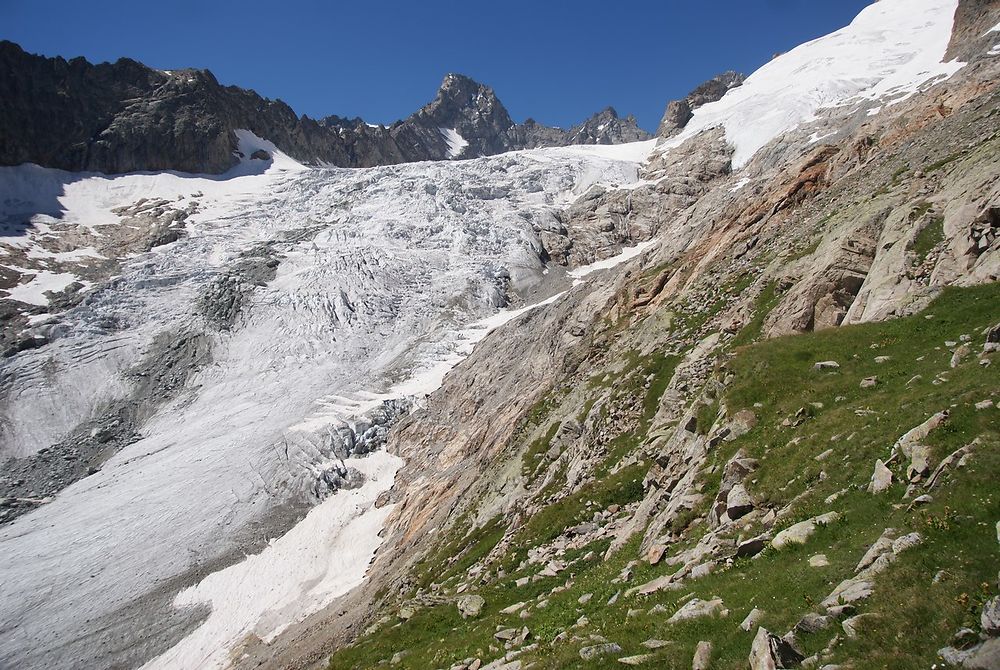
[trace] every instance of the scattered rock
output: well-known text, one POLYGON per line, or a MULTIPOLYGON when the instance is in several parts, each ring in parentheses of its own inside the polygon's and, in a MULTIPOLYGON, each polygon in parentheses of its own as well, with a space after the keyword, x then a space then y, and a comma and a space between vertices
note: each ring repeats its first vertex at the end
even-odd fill
POLYGON ((655 639, 648 639, 642 643, 642 647, 653 650, 662 648, 674 644, 672 641, 666 641, 655 639))
POLYGON ((833 614, 833 608, 842 605, 854 603, 867 598, 874 592, 874 584, 870 581, 858 578, 853 578, 842 581, 827 598, 823 600, 822 605, 829 613, 833 614))
POLYGON ((639 654, 641 655, 636 655, 619 658, 617 662, 631 666, 637 666, 645 663, 656 657, 652 654, 639 654))
POLYGON ((860 383, 860 388, 865 389, 873 388, 878 385, 878 381, 879 381, 877 376, 870 376, 863 379, 860 383))
POLYGON ((991 399, 987 399, 976 403, 974 406, 976 410, 985 410, 990 408, 994 406, 994 401, 991 399))
POLYGON ((830 360, 828 361, 822 361, 818 362, 813 365, 813 369, 817 371, 822 371, 839 369, 841 367, 837 361, 830 360))
POLYGON ((746 515, 754 509, 754 502, 745 488, 742 484, 737 484, 729 491, 726 504, 727 506, 726 513, 730 520, 736 520, 746 515))
POLYGON ((866 621, 870 621, 878 617, 874 614, 859 614, 846 619, 842 622, 842 627, 847 638, 852 639, 856 639, 860 631, 864 626, 866 621))
POLYGON ((767 546, 769 539, 767 535, 762 535, 757 537, 741 541, 737 546, 735 556, 739 558, 756 556, 767 546))

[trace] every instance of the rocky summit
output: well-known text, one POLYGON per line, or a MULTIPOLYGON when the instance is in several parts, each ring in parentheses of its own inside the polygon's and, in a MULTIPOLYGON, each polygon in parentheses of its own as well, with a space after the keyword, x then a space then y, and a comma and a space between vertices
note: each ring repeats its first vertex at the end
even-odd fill
POLYGON ((713 670, 1000 668, 1000 163, 1000 3, 987 0, 879 0, 843 28, 777 56, 748 77, 728 71, 668 105, 655 138, 610 108, 568 130, 514 121, 489 86, 449 73, 432 102, 388 128, 333 116, 315 121, 198 70, 158 72, 128 59, 100 65, 31 56, 12 43, 0 44, 0 337, 0 667, 529 670, 625 667, 713 670))

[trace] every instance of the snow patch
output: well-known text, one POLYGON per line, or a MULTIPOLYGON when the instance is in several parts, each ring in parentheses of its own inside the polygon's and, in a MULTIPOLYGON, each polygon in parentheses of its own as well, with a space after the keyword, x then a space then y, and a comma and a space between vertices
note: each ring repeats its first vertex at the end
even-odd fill
POLYGON ((648 249, 658 244, 658 240, 648 240, 634 246, 623 249, 623 251, 616 255, 590 264, 573 269, 567 273, 571 277, 577 280, 576 284, 584 277, 598 271, 612 268, 631 259, 636 257, 648 249))
POLYGON ((658 146, 662 152, 677 147, 704 130, 724 126, 728 141, 734 146, 733 167, 738 169, 746 164, 756 152, 777 137, 815 118, 818 111, 863 101, 891 98, 890 104, 899 103, 929 84, 948 78, 965 65, 959 61, 941 62, 950 41, 954 14, 959 0, 880 0, 864 9, 848 27, 804 44, 776 58, 756 71, 739 87, 731 89, 722 99, 699 108, 683 132, 658 146))
MULTIPOLYGON (((29 270, 36 273, 29 282, 7 289, 8 297, 25 303, 41 306, 47 306, 50 302, 45 293, 50 292, 58 293, 74 282, 79 281, 77 277, 70 273, 56 273, 45 270, 37 271, 29 270)), ((86 285, 89 282, 80 282, 86 285)))
POLYGON ((729 190, 730 193, 735 193, 743 189, 746 185, 750 183, 751 179, 748 177, 743 177, 736 182, 729 190))
POLYGON ((453 128, 441 128, 439 129, 448 145, 448 157, 452 159, 456 158, 461 155, 464 150, 469 144, 467 140, 453 128))

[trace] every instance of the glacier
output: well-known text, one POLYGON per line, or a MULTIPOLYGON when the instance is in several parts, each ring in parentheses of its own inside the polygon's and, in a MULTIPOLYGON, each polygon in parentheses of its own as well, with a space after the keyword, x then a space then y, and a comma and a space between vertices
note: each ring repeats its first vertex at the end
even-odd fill
POLYGON ((196 204, 181 238, 128 259, 117 276, 92 290, 84 302, 57 317, 59 337, 3 362, 5 426, 0 455, 30 456, 55 443, 131 388, 126 371, 182 336, 203 338, 210 352, 182 386, 142 424, 137 438, 91 473, 0 530, 0 667, 143 665, 150 667, 221 667, 248 636, 267 640, 361 582, 389 505, 376 506, 400 465, 399 458, 355 442, 375 429, 372 412, 417 405, 482 337, 509 318, 556 298, 578 278, 543 262, 537 231, 551 224, 553 213, 595 184, 630 185, 652 144, 532 150, 473 160, 358 169, 308 168, 259 138, 240 135, 241 154, 266 149, 269 160, 246 160, 222 178, 183 174, 73 175, 26 165, 2 170, 4 214, 38 211, 19 245, 38 245, 34 236, 54 234, 45 222, 82 226, 101 235, 120 223, 114 208, 156 197, 179 209, 196 204), (240 281, 248 296, 231 326, 215 328, 205 312, 210 289, 263 247, 277 263, 267 282, 240 281), (323 473, 339 464, 364 474, 360 488, 330 492, 321 485, 323 473))

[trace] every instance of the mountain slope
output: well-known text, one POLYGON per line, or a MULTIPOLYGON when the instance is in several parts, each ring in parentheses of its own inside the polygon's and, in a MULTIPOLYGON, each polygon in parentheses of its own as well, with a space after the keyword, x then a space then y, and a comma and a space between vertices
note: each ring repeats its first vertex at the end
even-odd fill
MULTIPOLYGON (((284 668, 598 668, 631 663, 658 666, 727 668, 995 666, 997 471, 1000 238, 1000 65, 994 43, 1000 5, 976 0, 880 0, 845 29, 780 56, 737 87, 709 86, 681 130, 654 143, 539 149, 470 160, 348 170, 306 167, 246 128, 236 134, 243 160, 222 178, 161 174, 102 177, 23 166, 2 169, 9 269, 37 262, 31 279, 9 286, 10 353, 1 369, 4 464, 0 578, 0 665, 284 668)), ((507 120, 487 88, 455 76, 422 116, 411 137, 447 158, 486 145, 507 120)), ((526 123, 512 131, 558 143, 567 133, 526 123)), ((347 135, 351 122, 328 118, 323 127, 347 135)), ((610 111, 592 124, 608 132, 618 117, 610 111)))

